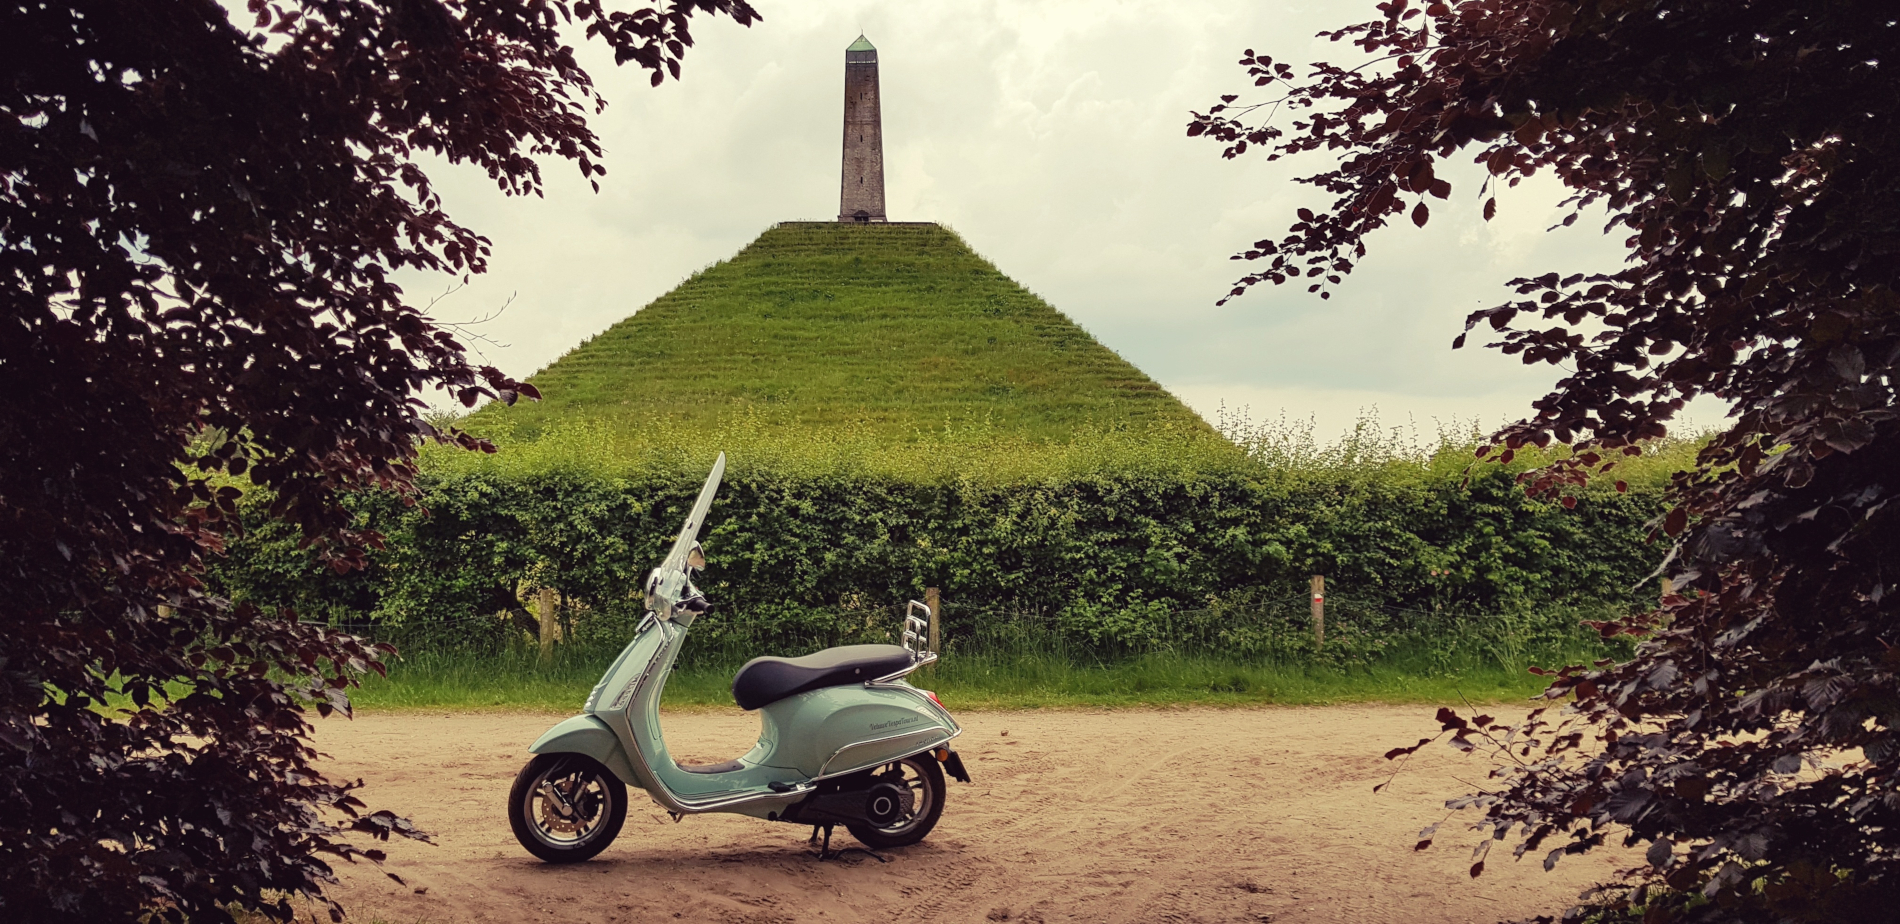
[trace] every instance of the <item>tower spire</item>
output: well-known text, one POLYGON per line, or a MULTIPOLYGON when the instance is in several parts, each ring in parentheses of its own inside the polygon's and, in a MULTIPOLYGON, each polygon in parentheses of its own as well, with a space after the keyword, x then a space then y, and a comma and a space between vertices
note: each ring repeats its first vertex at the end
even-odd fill
POLYGON ((839 222, 886 222, 878 66, 876 48, 861 34, 846 50, 843 162, 839 222))

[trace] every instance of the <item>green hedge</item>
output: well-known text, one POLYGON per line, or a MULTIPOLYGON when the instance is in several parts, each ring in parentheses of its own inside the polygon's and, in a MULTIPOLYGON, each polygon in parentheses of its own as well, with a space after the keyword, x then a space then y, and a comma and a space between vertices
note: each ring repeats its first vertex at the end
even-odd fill
MULTIPOLYGON (((1509 471, 1486 465, 1467 471, 1468 449, 1448 445, 1413 458, 1293 460, 1255 450, 1253 462, 1212 471, 1183 470, 1069 475, 1003 482, 966 478, 915 479, 869 473, 791 474, 734 466, 702 536, 711 565, 700 584, 724 615, 703 625, 712 631, 773 637, 781 645, 849 637, 876 614, 935 585, 950 602, 948 632, 997 609, 1041 614, 1078 645, 1102 647, 1153 636, 1169 612, 1280 599, 1303 593, 1309 574, 1326 574, 1331 592, 1395 607, 1499 614, 1588 605, 1629 606, 1654 593, 1636 586, 1656 565, 1660 550, 1644 541, 1645 524, 1658 510, 1663 477, 1632 478, 1630 492, 1587 491, 1573 509, 1528 498, 1509 471)), ((572 637, 616 641, 639 614, 638 587, 670 541, 702 477, 687 471, 518 470, 493 465, 432 466, 415 507, 381 496, 356 497, 359 515, 390 538, 368 570, 338 577, 312 563, 284 527, 259 521, 214 568, 214 580, 233 598, 294 607, 308 617, 398 631, 430 627, 432 640, 505 645, 528 625, 522 587, 556 587, 568 602, 572 637)))

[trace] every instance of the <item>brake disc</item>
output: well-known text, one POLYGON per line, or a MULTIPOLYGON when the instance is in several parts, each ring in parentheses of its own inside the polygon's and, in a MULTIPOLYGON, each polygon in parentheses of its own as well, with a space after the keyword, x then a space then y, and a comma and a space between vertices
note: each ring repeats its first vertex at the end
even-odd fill
POLYGON ((540 796, 541 820, 547 830, 558 833, 572 833, 579 830, 586 818, 591 817, 579 806, 569 809, 566 791, 556 791, 563 783, 549 779, 543 784, 540 796))

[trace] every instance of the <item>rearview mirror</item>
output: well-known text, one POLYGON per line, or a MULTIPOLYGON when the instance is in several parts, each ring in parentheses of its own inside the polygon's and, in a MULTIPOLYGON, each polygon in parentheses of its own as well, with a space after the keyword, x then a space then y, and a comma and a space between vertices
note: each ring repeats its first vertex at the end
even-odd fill
POLYGON ((687 557, 687 564, 693 571, 703 571, 706 565, 706 561, 702 547, 696 542, 689 551, 687 557))

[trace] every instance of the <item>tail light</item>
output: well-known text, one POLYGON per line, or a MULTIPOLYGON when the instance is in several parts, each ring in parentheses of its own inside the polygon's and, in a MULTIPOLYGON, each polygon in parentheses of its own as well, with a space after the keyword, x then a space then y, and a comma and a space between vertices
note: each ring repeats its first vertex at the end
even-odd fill
POLYGON ((933 691, 925 690, 919 690, 941 709, 944 709, 947 713, 947 708, 933 691))

